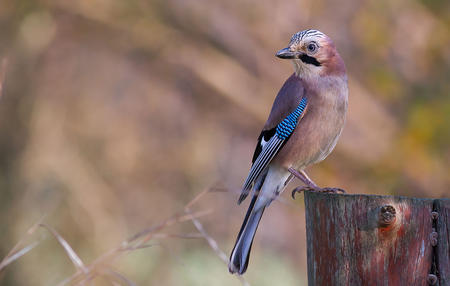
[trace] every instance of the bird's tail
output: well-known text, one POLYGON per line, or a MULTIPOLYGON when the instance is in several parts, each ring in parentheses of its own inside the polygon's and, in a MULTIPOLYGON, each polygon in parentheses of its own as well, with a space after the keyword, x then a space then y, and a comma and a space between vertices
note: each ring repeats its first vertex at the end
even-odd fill
POLYGON ((250 204, 246 215, 237 238, 236 242, 230 257, 230 261, 228 266, 231 273, 237 273, 241 276, 246 270, 249 262, 250 252, 254 237, 259 223, 265 208, 264 206, 258 210, 254 211, 254 206, 258 195, 254 195, 250 204))

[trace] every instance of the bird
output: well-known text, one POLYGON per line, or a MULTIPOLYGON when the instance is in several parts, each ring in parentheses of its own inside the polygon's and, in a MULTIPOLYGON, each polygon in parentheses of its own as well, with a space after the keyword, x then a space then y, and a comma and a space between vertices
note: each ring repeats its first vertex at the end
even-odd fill
POLYGON ((239 205, 251 192, 251 200, 231 254, 228 266, 230 273, 241 275, 247 270, 253 240, 258 226, 265 209, 284 189, 293 177, 300 179, 306 186, 294 189, 292 196, 296 191, 307 190, 321 192, 333 192, 344 191, 338 188, 321 188, 309 178, 305 171, 307 167, 322 161, 330 154, 336 145, 344 127, 348 103, 348 82, 345 64, 338 52, 332 39, 318 30, 309 29, 295 33, 291 38, 287 47, 280 50, 276 53, 276 58, 292 60, 294 72, 284 83, 276 97, 267 120, 259 136, 252 160, 251 168, 242 188, 238 203, 239 205))

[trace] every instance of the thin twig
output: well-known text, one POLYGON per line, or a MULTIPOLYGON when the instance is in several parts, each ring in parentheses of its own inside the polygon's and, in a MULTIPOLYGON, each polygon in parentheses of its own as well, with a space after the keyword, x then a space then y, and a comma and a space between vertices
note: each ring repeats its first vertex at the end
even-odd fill
MULTIPOLYGON (((197 218, 193 218, 192 221, 194 225, 196 228, 205 239, 208 243, 209 245, 218 256, 225 264, 226 265, 228 265, 229 261, 228 256, 219 248, 218 244, 206 231, 203 226, 197 218)), ((250 286, 250 284, 246 281, 244 277, 240 276, 236 276, 241 282, 244 286, 250 286)), ((187 207, 185 207, 185 210, 188 214, 191 210, 187 207)))
POLYGON ((187 203, 184 209, 188 209, 198 201, 206 194, 212 190, 209 188, 207 188, 205 189, 194 197, 191 201, 187 203))
POLYGON ((58 241, 64 249, 74 265, 77 269, 83 271, 81 272, 87 273, 87 269, 82 261, 66 240, 54 229, 50 226, 42 223, 38 225, 45 228, 58 240, 58 241))
MULTIPOLYGON (((104 274, 108 276, 112 277, 116 280, 118 280, 127 285, 132 286, 136 286, 136 284, 118 272, 109 268, 103 271, 104 274)), ((119 285, 123 285, 120 283, 116 284, 119 285)), ((112 281, 112 283, 115 283, 115 281, 112 281)))
POLYGON ((12 255, 5 257, 0 264, 0 271, 6 267, 6 266, 19 258, 24 255, 31 250, 41 242, 42 241, 35 241, 16 252, 12 255))
POLYGON ((158 233, 157 233, 155 234, 154 234, 153 238, 160 238, 158 239, 165 238, 174 238, 191 239, 196 239, 203 238, 203 236, 201 234, 197 233, 179 234, 158 233))
MULTIPOLYGON (((76 284, 87 283, 100 275, 114 276, 117 281, 111 281, 112 284, 126 281, 118 278, 120 274, 110 269, 111 263, 120 256, 131 251, 152 246, 156 244, 147 244, 148 241, 155 238, 163 238, 172 237, 192 239, 193 238, 204 238, 224 263, 228 265, 228 260, 227 256, 219 247, 217 243, 205 230, 203 226, 197 218, 211 213, 211 210, 192 212, 190 207, 196 203, 206 194, 212 189, 205 189, 193 198, 185 207, 183 212, 178 213, 162 222, 141 231, 124 241, 118 246, 105 253, 86 266, 79 260, 76 265, 84 267, 77 267, 76 273, 62 281, 57 285, 72 285, 76 284), (199 233, 189 234, 176 234, 158 233, 162 230, 177 223, 186 221, 192 221, 199 233)), ((69 246, 66 251, 73 261, 77 256, 69 246)), ((238 277, 244 286, 248 286, 250 284, 242 277, 238 277)), ((134 285, 132 282, 127 280, 127 285, 134 285)), ((64 242, 60 243, 64 246, 64 242)))
POLYGON ((0 263, 0 271, 1 271, 8 265, 19 258, 27 253, 40 243, 42 239, 38 241, 36 241, 24 247, 21 247, 25 239, 26 238, 33 234, 39 226, 39 225, 43 220, 46 216, 42 216, 39 220, 28 229, 25 236, 21 238, 0 263))
POLYGON ((156 244, 145 244, 141 245, 135 246, 130 246, 123 248, 120 249, 120 251, 128 251, 128 252, 136 250, 148 248, 153 246, 156 244))
POLYGON ((136 234, 129 239, 123 242, 117 247, 109 251, 102 255, 85 267, 85 271, 78 270, 70 277, 60 282, 58 285, 78 284, 82 282, 90 281, 94 278, 99 275, 99 271, 106 268, 114 260, 131 250, 143 248, 151 246, 151 245, 146 244, 150 239, 154 238, 157 232, 169 226, 182 222, 194 219, 211 213, 210 209, 205 211, 199 211, 195 213, 191 213, 187 214, 186 212, 179 213, 156 225, 146 229, 136 234))
MULTIPOLYGON (((146 229, 136 234, 126 241, 124 243, 128 244, 133 242, 145 236, 146 235, 151 234, 171 225, 193 219, 202 216, 209 214, 213 211, 209 210, 206 210, 190 214, 182 213, 176 215, 156 225, 146 229)), ((148 241, 151 237, 148 237, 144 239, 144 243, 148 241)))
MULTIPOLYGON (((229 262, 227 255, 220 249, 217 243, 205 230, 203 226, 200 222, 199 220, 194 218, 192 221, 197 230, 199 231, 208 243, 210 247, 214 250, 221 260, 226 264, 230 263, 229 262)), ((190 211, 187 207, 186 210, 188 212, 190 211)))

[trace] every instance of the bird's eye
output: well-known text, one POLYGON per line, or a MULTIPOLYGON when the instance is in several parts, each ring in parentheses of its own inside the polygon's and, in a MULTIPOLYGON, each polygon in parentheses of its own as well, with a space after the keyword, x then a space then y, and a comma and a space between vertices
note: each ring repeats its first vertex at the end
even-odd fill
POLYGON ((314 42, 312 42, 308 44, 307 47, 308 52, 312 53, 316 52, 317 48, 318 50, 318 45, 314 42))

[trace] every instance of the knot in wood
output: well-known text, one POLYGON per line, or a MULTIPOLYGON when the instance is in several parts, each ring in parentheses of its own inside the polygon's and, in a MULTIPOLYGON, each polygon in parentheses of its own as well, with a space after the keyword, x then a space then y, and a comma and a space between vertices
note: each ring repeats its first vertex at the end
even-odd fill
POLYGON ((438 242, 438 233, 435 231, 433 231, 430 235, 430 242, 432 246, 436 246, 438 242))
POLYGON ((438 280, 436 275, 432 274, 429 274, 427 278, 427 281, 429 285, 436 285, 437 281, 438 280))
POLYGON ((381 227, 385 227, 390 225, 395 222, 396 218, 396 211, 394 207, 390 205, 385 205, 381 207, 379 217, 379 224, 381 227))
POLYGON ((438 212, 433 211, 432 213, 431 211, 431 215, 433 220, 437 220, 439 215, 438 212))

